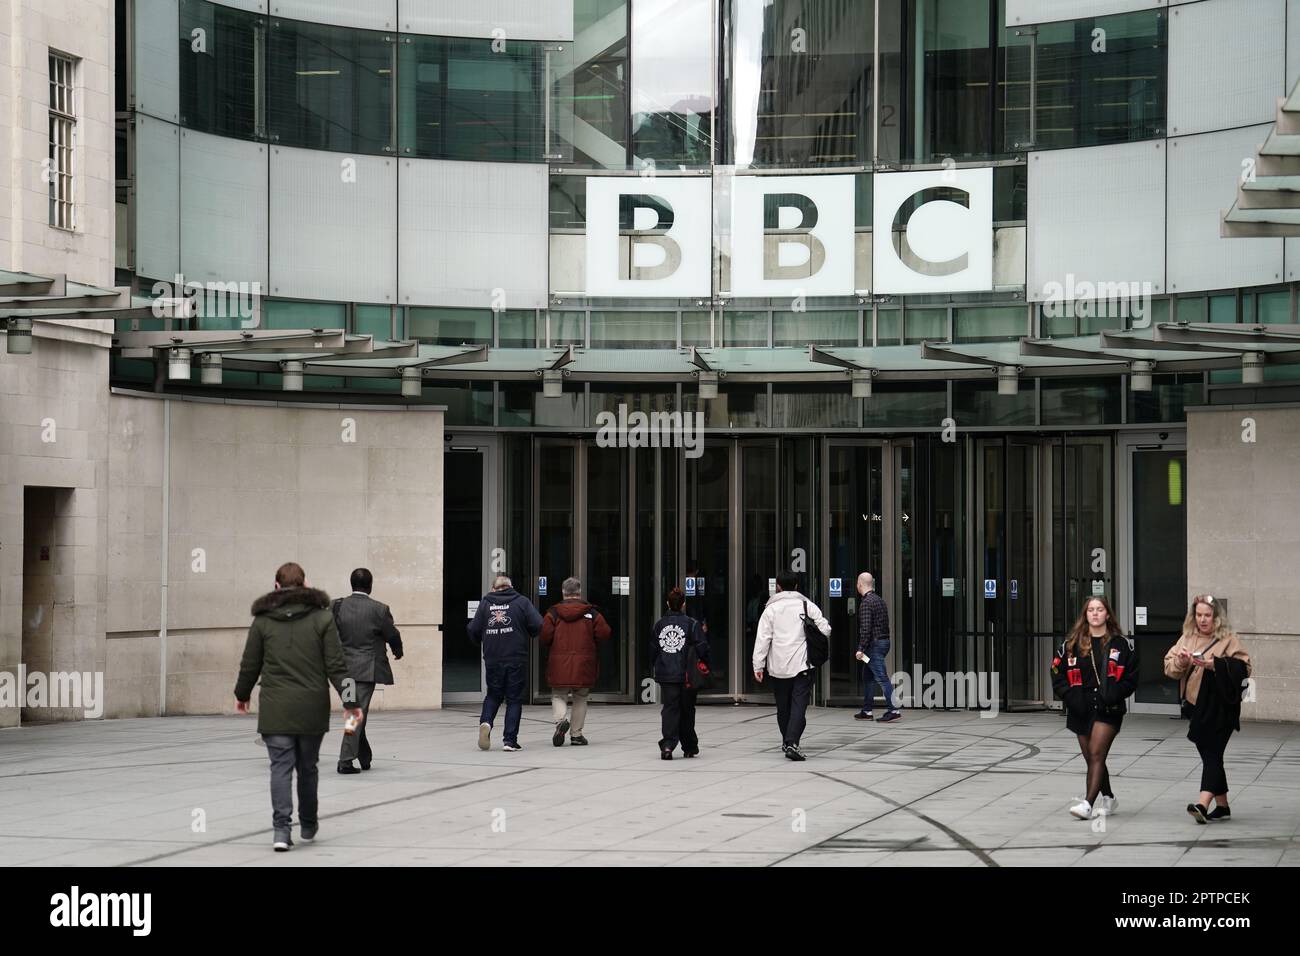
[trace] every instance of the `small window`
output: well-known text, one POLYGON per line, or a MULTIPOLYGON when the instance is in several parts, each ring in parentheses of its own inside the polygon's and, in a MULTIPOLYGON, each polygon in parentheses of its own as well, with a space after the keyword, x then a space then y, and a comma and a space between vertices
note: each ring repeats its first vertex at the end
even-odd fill
POLYGON ((75 105, 75 59, 51 50, 48 58, 49 80, 49 152, 46 176, 49 187, 49 225, 72 231, 75 227, 74 181, 75 105))

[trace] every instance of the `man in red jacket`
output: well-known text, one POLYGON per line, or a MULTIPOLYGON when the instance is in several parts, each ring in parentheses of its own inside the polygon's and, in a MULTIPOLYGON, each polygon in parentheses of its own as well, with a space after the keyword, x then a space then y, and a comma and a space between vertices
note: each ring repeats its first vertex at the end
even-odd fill
POLYGON ((598 676, 597 642, 608 640, 612 632, 607 621, 596 607, 584 601, 581 595, 581 581, 571 576, 562 583, 562 600, 545 614, 540 640, 550 650, 546 677, 552 691, 552 704, 556 727, 552 740, 555 747, 563 746, 565 733, 571 731, 570 742, 575 746, 589 744, 583 733, 587 709, 588 695, 598 676), (567 697, 571 689, 573 693, 572 719, 568 717, 567 697))

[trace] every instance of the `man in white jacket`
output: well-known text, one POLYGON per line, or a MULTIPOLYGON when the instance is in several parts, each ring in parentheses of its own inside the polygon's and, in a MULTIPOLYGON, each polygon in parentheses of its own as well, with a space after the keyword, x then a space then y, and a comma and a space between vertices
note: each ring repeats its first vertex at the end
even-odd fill
POLYGON ((831 629, 821 610, 798 591, 798 578, 793 572, 783 571, 776 578, 778 591, 768 601, 758 623, 752 663, 756 681, 763 682, 765 673, 771 677, 777 708, 777 718, 783 741, 783 750, 787 758, 796 761, 806 760, 798 747, 806 724, 806 711, 810 700, 815 671, 808 666, 807 647, 803 623, 805 603, 807 616, 823 634, 829 637, 831 629))

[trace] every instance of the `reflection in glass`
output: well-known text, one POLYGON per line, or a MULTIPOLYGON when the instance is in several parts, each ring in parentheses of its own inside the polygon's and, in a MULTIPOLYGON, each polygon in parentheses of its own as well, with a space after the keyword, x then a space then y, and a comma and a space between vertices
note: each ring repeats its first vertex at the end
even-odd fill
POLYGON ((554 146, 576 165, 615 169, 631 169, 630 144, 630 109, 628 87, 628 17, 627 0, 574 0, 575 39, 568 54, 553 63, 555 113, 553 117, 555 136, 554 146))
POLYGON ((503 50, 494 50, 492 39, 403 36, 399 49, 399 144, 403 153, 421 157, 462 160, 516 162, 537 162, 542 159, 544 130, 544 45, 538 41, 510 40, 503 50))
POLYGON ((632 5, 631 104, 634 155, 638 159, 689 165, 708 165, 711 160, 710 124, 713 107, 712 4, 695 0, 635 0, 632 5))
POLYGON ((587 556, 583 596, 602 611, 613 632, 609 639, 598 644, 599 673, 594 691, 622 695, 629 693, 627 668, 630 645, 630 629, 629 598, 613 594, 612 577, 625 575, 629 571, 626 515, 628 511, 627 451, 619 448, 603 448, 591 443, 586 449, 587 467, 586 499, 587 503, 586 547, 587 556))
POLYGON ((743 657, 744 691, 748 694, 771 693, 771 684, 767 683, 760 687, 753 676, 752 657, 757 635, 757 626, 770 594, 769 579, 774 578, 780 569, 777 536, 777 449, 773 443, 742 446, 742 528, 743 590, 742 594, 744 635, 741 650, 743 657))
POLYGON ((377 32, 276 19, 270 21, 267 56, 267 125, 272 140, 286 146, 375 154, 392 151, 391 125, 393 36, 377 32))
POLYGON ((833 445, 828 450, 828 533, 827 576, 841 578, 842 598, 827 597, 821 605, 832 626, 832 636, 845 635, 844 640, 832 641, 832 654, 829 663, 832 696, 863 698, 862 665, 853 657, 857 649, 859 596, 856 591, 856 579, 861 572, 869 572, 875 577, 877 591, 888 597, 890 583, 884 578, 883 547, 882 449, 878 446, 856 446, 833 445))
POLYGON ((409 336, 424 344, 443 345, 479 344, 491 345, 493 312, 485 309, 469 309, 412 307, 408 309, 407 323, 409 336))
POLYGON ((741 168, 842 166, 871 162, 872 147, 871 113, 874 4, 857 2, 829 3, 818 0, 772 0, 766 3, 733 0, 729 10, 730 45, 726 87, 729 162, 741 168))
POLYGON ((773 411, 773 428, 852 428, 858 425, 860 400, 852 397, 851 391, 847 384, 839 389, 829 389, 824 386, 775 385, 772 397, 773 411))
MULTIPOLYGON (((264 20, 253 13, 235 10, 199 0, 182 0, 179 10, 180 39, 180 121, 184 127, 223 136, 250 139, 257 136, 257 107, 260 48, 264 31, 264 20), (196 30, 202 31, 203 43, 194 43, 196 30)), ((119 79, 126 75, 125 69, 118 69, 119 79)))
POLYGON ((677 348, 676 312, 593 312, 591 314, 591 348, 619 349, 677 348))
POLYGON ((767 347, 769 343, 768 332, 768 312, 726 312, 721 314, 723 319, 723 336, 722 345, 729 347, 767 347))
MULTIPOLYGON (((1081 147, 1150 139, 1166 134, 1167 23, 1163 9, 1147 11, 1039 25, 1035 45, 1035 134, 1032 149, 1081 147), (1104 53, 1096 48, 1101 41, 1105 43, 1104 53)), ((1022 67, 1011 89, 1022 89, 1031 77, 1018 58, 1008 68, 1022 67)), ((1007 129, 1008 148, 1016 148, 1013 139, 1024 141, 1021 148, 1029 147, 1026 131, 1007 129)))
POLYGON ((774 345, 802 347, 812 344, 831 346, 858 346, 858 334, 859 314, 856 310, 831 311, 775 312, 773 316, 774 345))

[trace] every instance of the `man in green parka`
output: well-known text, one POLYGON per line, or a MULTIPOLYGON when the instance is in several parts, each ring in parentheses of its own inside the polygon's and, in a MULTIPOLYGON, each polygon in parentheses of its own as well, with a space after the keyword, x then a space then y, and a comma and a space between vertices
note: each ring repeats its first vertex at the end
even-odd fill
POLYGON ((246 713, 253 688, 261 676, 258 725, 270 758, 275 851, 286 851, 292 846, 291 831, 293 808, 293 774, 296 768, 300 834, 304 842, 312 842, 318 830, 318 757, 324 734, 328 732, 330 717, 329 685, 333 684, 350 716, 361 719, 355 688, 348 673, 327 594, 305 586, 305 574, 300 565, 290 562, 281 566, 275 574, 275 590, 259 598, 250 608, 254 619, 248 633, 235 692, 238 712, 246 713))

